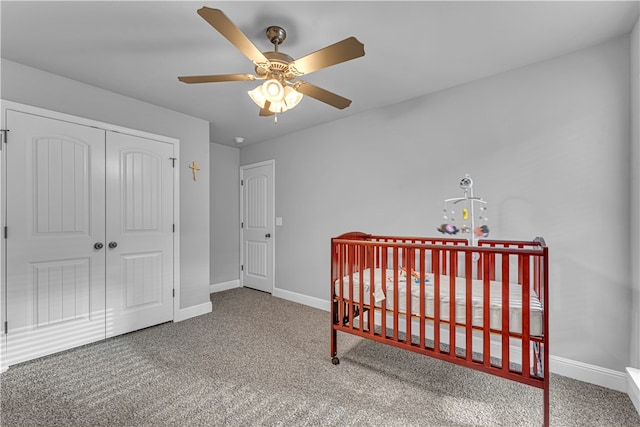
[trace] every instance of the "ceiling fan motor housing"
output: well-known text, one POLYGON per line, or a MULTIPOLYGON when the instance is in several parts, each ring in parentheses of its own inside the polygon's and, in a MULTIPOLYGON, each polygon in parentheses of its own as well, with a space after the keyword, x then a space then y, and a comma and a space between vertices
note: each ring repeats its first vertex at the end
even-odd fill
POLYGON ((293 58, 284 53, 275 51, 270 52, 263 52, 264 56, 269 60, 269 68, 267 69, 260 65, 255 65, 255 72, 259 78, 270 78, 270 75, 281 76, 285 80, 291 80, 298 76, 289 69, 289 63, 293 62, 293 58))

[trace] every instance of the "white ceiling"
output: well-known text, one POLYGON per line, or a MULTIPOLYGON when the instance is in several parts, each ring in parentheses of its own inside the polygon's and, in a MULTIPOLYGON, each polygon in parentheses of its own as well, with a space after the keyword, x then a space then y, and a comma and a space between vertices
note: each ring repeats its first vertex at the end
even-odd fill
POLYGON ((211 141, 234 146, 234 136, 243 136, 246 144, 256 143, 367 110, 395 103, 591 46, 629 33, 638 18, 640 1, 499 2, 399 1, 350 2, 260 1, 195 2, 185 1, 94 1, 0 1, 1 26, 1 57, 206 120, 211 123, 211 141), (245 92, 257 86, 257 82, 230 82, 187 85, 176 80, 179 75, 254 73, 251 62, 195 12, 203 6, 221 9, 262 51, 274 50, 263 33, 269 25, 280 25, 287 30, 287 38, 279 50, 297 58, 353 35, 365 45, 366 56, 303 76, 306 81, 353 100, 352 105, 343 111, 307 97, 294 109, 279 116, 279 123, 275 126, 272 118, 258 117, 258 109, 245 92))

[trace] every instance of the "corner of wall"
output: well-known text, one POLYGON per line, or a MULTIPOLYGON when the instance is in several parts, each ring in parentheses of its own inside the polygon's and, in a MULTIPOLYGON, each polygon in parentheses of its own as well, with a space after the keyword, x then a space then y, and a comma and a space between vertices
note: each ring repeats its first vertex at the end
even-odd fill
POLYGON ((224 291, 237 288, 242 287, 242 286, 239 279, 217 283, 211 284, 210 287, 210 294, 224 291))
POLYGON ((631 103, 630 113, 631 119, 631 150, 631 207, 631 246, 630 250, 631 280, 630 284, 632 301, 631 320, 630 355, 631 368, 640 369, 640 17, 636 23, 631 33, 630 53, 631 103))

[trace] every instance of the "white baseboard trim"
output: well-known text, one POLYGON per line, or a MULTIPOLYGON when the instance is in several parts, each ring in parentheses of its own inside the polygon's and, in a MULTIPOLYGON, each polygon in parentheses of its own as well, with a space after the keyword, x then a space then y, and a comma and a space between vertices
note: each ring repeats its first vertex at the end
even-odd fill
POLYGON ((328 300, 312 297, 294 292, 274 287, 272 295, 276 297, 299 303, 305 305, 309 306, 326 311, 330 311, 330 304, 328 300))
POLYGON ((222 282, 210 285, 210 293, 214 293, 241 287, 239 278, 231 281, 222 282))
POLYGON ((212 312, 212 305, 210 301, 205 303, 193 306, 178 310, 174 315, 174 322, 179 322, 185 320, 212 312))
POLYGON ((618 391, 626 393, 628 388, 627 383, 627 376, 625 373, 602 367, 581 362, 557 356, 550 355, 550 371, 553 373, 618 391))
POLYGON ((638 369, 627 367, 626 369, 628 377, 627 392, 639 415, 640 413, 640 369, 638 369))

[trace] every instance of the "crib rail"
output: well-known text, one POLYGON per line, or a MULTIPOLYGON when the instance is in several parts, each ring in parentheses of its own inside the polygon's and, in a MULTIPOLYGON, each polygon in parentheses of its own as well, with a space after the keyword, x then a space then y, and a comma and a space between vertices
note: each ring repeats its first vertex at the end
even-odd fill
POLYGON ((352 232, 332 239, 331 296, 332 303, 331 356, 337 364, 337 331, 342 331, 444 360, 543 389, 545 404, 545 425, 548 425, 548 250, 542 238, 531 241, 513 241, 485 240, 472 247, 463 239, 381 236, 352 232))

